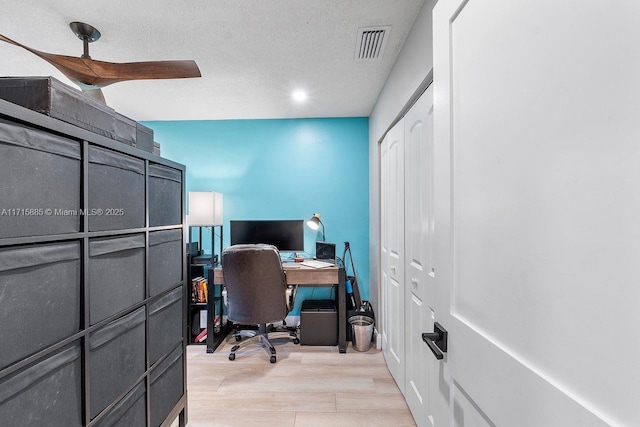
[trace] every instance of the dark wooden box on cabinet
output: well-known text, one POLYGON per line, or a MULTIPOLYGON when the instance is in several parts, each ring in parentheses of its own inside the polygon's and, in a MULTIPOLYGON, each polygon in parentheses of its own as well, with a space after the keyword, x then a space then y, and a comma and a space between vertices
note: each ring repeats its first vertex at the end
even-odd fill
POLYGON ((0 77, 0 98, 43 114, 47 115, 133 147, 136 147, 153 154, 153 130, 117 112, 105 104, 92 98, 76 88, 65 84, 50 76, 41 77, 0 77))
POLYGON ((154 135, 153 130, 139 123, 134 120, 115 112, 115 138, 116 140, 132 147, 137 148, 150 153, 153 153, 153 141, 154 135))
POLYGON ((94 324, 145 299, 145 238, 143 233, 123 236, 91 239, 89 243, 89 299, 90 323, 94 324))
POLYGON ((161 226, 179 224, 182 222, 181 211, 182 195, 181 191, 182 187, 182 176, 179 170, 156 164, 149 164, 149 226, 161 226))
POLYGON ((96 427, 146 427, 146 401, 145 384, 142 382, 137 385, 103 417, 93 425, 96 427))
POLYGON ((81 91, 65 84, 54 78, 50 77, 0 77, 0 98, 38 112, 80 127, 111 139, 116 139, 115 124, 115 111, 107 105, 92 98, 81 91))
POLYGON ((72 213, 77 213, 80 207, 80 187, 81 150, 79 142, 24 126, 13 124, 0 119, 0 188, 0 211, 4 211, 0 219, 0 238, 70 233, 79 231, 79 217, 72 213), (20 191, 16 191, 16 187, 13 182, 20 182, 20 191))
POLYGON ((154 153, 154 132, 152 129, 145 126, 139 123, 136 123, 136 146, 140 149, 150 153, 154 153))
POLYGON ((158 231, 149 233, 149 260, 150 266, 149 270, 150 280, 150 296, 156 296, 169 289, 176 286, 182 279, 182 266, 181 257, 183 249, 182 238, 183 234, 181 229, 158 231))
POLYGON ((144 190, 145 186, 144 169, 144 162, 139 159, 109 150, 91 146, 89 150, 89 208, 92 212, 89 216, 89 231, 98 231, 136 228, 145 227, 145 209, 144 190))
POLYGON ((0 379, 0 418, 3 426, 82 426, 82 381, 81 344, 77 342, 49 355, 32 366, 23 370, 0 379))
POLYGON ((114 111, 114 139, 127 145, 132 147, 136 147, 137 135, 137 125, 136 121, 121 114, 114 111))
POLYGON ((80 328, 80 313, 81 253, 79 241, 58 243, 0 248, 0 311, 2 318, 0 325, 0 336, 2 340, 0 355, 0 369, 77 333, 80 328))
POLYGON ((145 309, 142 307, 121 318, 114 320, 91 334, 89 340, 90 362, 90 410, 92 419, 125 391, 145 372, 145 309))

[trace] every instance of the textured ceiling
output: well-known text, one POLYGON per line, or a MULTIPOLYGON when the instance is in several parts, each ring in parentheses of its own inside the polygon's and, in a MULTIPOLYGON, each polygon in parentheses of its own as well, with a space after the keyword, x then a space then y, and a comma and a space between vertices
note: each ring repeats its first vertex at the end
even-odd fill
MULTIPOLYGON (((90 45, 91 58, 111 62, 188 59, 196 60, 203 77, 194 79, 134 81, 113 84, 103 89, 107 104, 135 120, 179 120, 253 118, 344 117, 368 116, 424 0, 196 0, 180 1, 158 0, 55 0, 1 0, 0 33, 28 46, 46 52, 76 56, 82 54, 82 43, 70 30, 68 24, 73 21, 87 22, 102 32, 101 39, 90 45), (383 57, 375 60, 355 60, 356 33, 359 27, 389 25, 391 29, 383 57), (303 105, 294 104, 289 95, 296 88, 307 90, 310 99, 303 105)), ((53 76, 66 83, 72 84, 52 66, 21 48, 0 42, 0 76, 53 76)))

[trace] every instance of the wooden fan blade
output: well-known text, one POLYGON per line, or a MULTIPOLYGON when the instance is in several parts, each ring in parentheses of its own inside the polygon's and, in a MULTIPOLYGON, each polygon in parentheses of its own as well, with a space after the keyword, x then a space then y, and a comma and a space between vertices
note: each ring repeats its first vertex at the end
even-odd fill
POLYGON ((1 34, 0 35, 0 40, 1 40, 22 48, 45 60, 55 67, 70 79, 76 83, 97 78, 90 68, 86 67, 79 58, 62 55, 57 55, 39 51, 17 42, 1 34))
POLYGON ((42 52, 19 43, 0 34, 0 40, 20 47, 34 54, 48 62, 55 67, 69 79, 83 88, 92 89, 101 88, 116 82, 131 80, 158 79, 168 79, 202 77, 200 71, 196 63, 191 60, 138 62, 128 63, 114 63, 95 60, 88 58, 81 58, 42 52))
POLYGON ((133 80, 190 78, 201 77, 201 73, 195 61, 189 60, 161 61, 136 62, 126 63, 114 63, 82 58, 79 58, 83 65, 80 69, 86 68, 90 69, 97 78, 92 84, 97 85, 102 87, 118 81, 133 80))

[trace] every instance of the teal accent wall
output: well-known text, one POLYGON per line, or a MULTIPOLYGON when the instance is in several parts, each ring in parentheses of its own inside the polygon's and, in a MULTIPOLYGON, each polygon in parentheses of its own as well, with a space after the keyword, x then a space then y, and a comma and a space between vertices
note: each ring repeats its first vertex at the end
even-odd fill
MULTIPOLYGON (((224 223, 223 244, 229 246, 229 219, 307 219, 318 211, 325 226, 327 241, 336 243, 336 254, 341 257, 345 240, 350 242, 363 299, 369 298, 369 221, 368 118, 321 118, 315 119, 225 120, 217 121, 152 121, 143 123, 154 130, 155 141, 160 142, 162 156, 186 165, 186 191, 216 191, 224 194, 224 223)), ((331 289, 319 287, 300 290, 293 315, 298 315, 302 300, 330 298, 331 289)), ((315 241, 322 239, 321 232, 313 232, 305 227, 305 257, 312 257, 315 251, 315 241)), ((347 274, 353 274, 349 264, 347 274)), ((208 241, 203 237, 205 248, 208 241)))

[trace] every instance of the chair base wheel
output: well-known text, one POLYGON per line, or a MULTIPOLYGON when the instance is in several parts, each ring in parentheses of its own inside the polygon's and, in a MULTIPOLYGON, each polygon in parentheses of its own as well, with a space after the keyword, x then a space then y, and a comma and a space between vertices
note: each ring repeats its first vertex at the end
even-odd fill
POLYGON ((293 340, 294 345, 295 344, 299 344, 300 340, 299 342, 299 338, 298 340, 297 338, 293 340))
POLYGON ((241 342, 242 337, 240 335, 236 335, 235 337, 235 341, 239 342, 240 340, 241 342))
POLYGON ((228 357, 230 361, 236 360, 235 359, 235 354, 229 354, 229 357, 228 357))
POLYGON ((274 355, 273 354, 270 358, 270 363, 276 363, 276 356, 274 355))

